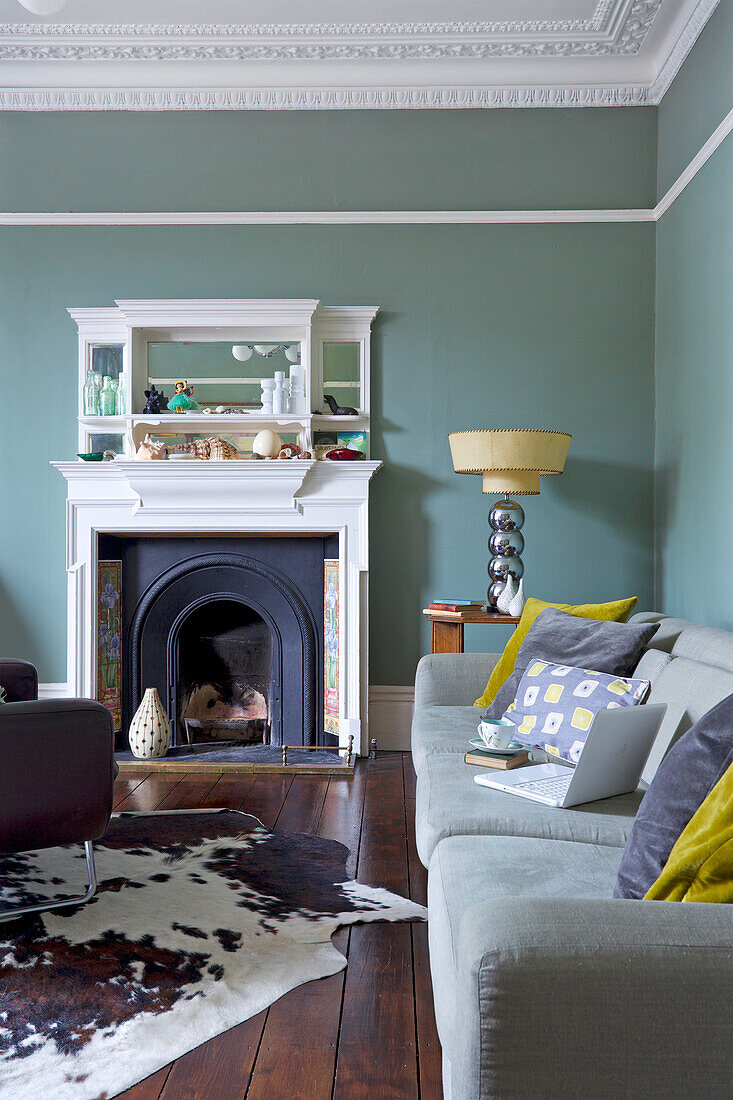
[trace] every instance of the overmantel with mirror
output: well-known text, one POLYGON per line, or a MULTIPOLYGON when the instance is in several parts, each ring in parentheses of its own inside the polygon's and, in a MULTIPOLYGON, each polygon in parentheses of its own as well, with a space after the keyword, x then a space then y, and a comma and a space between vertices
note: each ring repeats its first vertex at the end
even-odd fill
MULTIPOLYGON (((203 583, 175 609, 174 621, 208 593, 224 608, 223 635, 229 633, 232 592, 248 615, 274 616, 270 635, 275 641, 309 621, 302 649, 304 674, 288 679, 290 667, 283 656, 281 677, 274 677, 268 713, 274 738, 281 706, 283 736, 293 737, 293 724, 286 714, 293 683, 309 685, 311 714, 316 714, 315 744, 353 744, 356 752, 368 752, 368 607, 369 483, 381 464, 369 458, 369 340, 375 307, 323 306, 316 300, 175 301, 118 301, 112 309, 70 309, 79 331, 79 454, 114 450, 113 461, 70 461, 53 463, 67 482, 68 688, 70 694, 101 698, 112 689, 121 697, 120 737, 138 700, 137 693, 161 676, 160 697, 165 698, 166 672, 145 671, 146 651, 136 645, 134 614, 151 591, 173 579, 161 598, 173 600, 181 577, 198 577, 203 583), (120 610, 123 638, 116 658, 101 656, 100 607, 109 570, 119 566, 120 583, 115 612, 120 610), (296 405, 286 412, 263 411, 261 379, 272 378, 276 369, 295 380, 296 405), (297 442, 314 457, 253 460, 252 439, 265 428, 280 435, 284 443, 297 442), (91 373, 111 380, 102 387, 117 393, 123 406, 111 414, 86 411, 83 394, 91 373), (177 381, 187 383, 195 409, 145 413, 146 393, 154 385, 170 401, 177 381), (183 452, 194 441, 216 436, 235 442, 239 460, 200 459, 183 452), (143 461, 135 455, 139 442, 147 433, 167 443, 168 461, 143 461), (288 616, 277 621, 277 602, 283 595, 308 611, 288 625, 288 616), (130 678, 121 691, 101 685, 105 667, 114 665, 130 678), (334 415, 324 407, 324 393, 355 410, 355 415, 334 415), (324 455, 332 449, 358 451, 358 461, 328 459, 324 455), (158 563, 145 581, 137 560, 158 563), (272 598, 256 597, 264 575, 272 598), (315 544, 322 545, 322 566, 311 561, 315 544), (330 676, 328 690, 317 686, 330 676)), ((169 653, 175 681, 176 639, 159 649, 169 653)), ((269 659, 279 668, 276 644, 269 659)), ((300 735, 304 744, 310 728, 306 722, 300 735)), ((249 619, 238 631, 251 631, 249 619)))
POLYGON ((324 306, 316 299, 240 300, 118 300, 113 308, 68 309, 78 328, 78 450, 81 455, 108 451, 132 459, 146 433, 164 441, 172 453, 194 439, 216 436, 230 440, 242 457, 250 457, 252 439, 263 429, 275 430, 286 443, 297 443, 301 450, 321 458, 327 446, 339 447, 340 442, 369 458, 369 381, 371 324, 378 310, 370 306, 324 306), (162 394, 157 411, 146 411, 151 387, 162 394), (332 406, 354 409, 357 415, 337 415, 323 399, 328 397, 332 406), (177 388, 185 390, 180 401, 175 401, 177 388))

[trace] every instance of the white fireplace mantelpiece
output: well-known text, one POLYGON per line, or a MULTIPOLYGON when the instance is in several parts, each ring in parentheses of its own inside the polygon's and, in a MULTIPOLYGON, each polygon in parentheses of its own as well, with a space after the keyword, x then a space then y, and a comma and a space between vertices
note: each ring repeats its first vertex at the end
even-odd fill
POLYGON ((184 534, 297 535, 337 533, 339 537, 340 583, 340 706, 339 739, 344 746, 353 734, 355 748, 364 755, 368 750, 367 704, 368 690, 368 484, 382 462, 280 461, 205 462, 191 459, 174 462, 143 462, 118 459, 107 463, 62 462, 52 463, 67 480, 68 678, 70 689, 77 696, 94 698, 96 681, 96 645, 97 535, 104 533, 134 535, 184 534))

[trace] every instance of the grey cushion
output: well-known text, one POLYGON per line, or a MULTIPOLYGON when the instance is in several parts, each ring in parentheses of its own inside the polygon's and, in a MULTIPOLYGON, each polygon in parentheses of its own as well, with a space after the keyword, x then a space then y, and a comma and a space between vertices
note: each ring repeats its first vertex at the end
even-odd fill
POLYGON ((457 966, 461 922, 468 909, 479 902, 498 897, 547 898, 555 897, 596 898, 608 897, 616 877, 620 853, 619 848, 512 837, 453 837, 442 841, 435 850, 430 862, 428 884, 430 959, 438 1028, 442 1046, 449 1052, 461 1033, 457 1027, 457 966))
POLYGON ((649 648, 643 653, 632 674, 634 678, 645 679, 653 682, 658 677, 671 661, 672 657, 668 654, 653 648, 649 648))
MULTIPOLYGON (((499 659, 500 654, 491 653, 427 654, 418 663, 415 680, 415 709, 432 705, 472 705, 485 689, 487 679, 499 659)), ((480 714, 477 710, 477 722, 480 714)))
POLYGON ((643 792, 635 792, 569 809, 546 806, 505 792, 478 785, 472 780, 478 769, 464 763, 462 757, 455 754, 436 754, 428 757, 418 774, 416 797, 416 829, 418 853, 422 862, 427 866, 437 843, 446 837, 458 835, 521 836, 602 844, 622 848, 626 844, 643 792))
POLYGON ((475 706, 425 706, 415 710, 412 725, 412 758, 414 767, 417 772, 421 770, 428 756, 438 753, 458 753, 461 757, 470 750, 469 739, 478 736, 477 728, 481 713, 475 706))
POLYGON ((450 1100, 621 1100, 688 1100, 728 1098, 731 1094, 730 990, 733 979, 733 906, 718 904, 643 903, 557 894, 553 897, 494 897, 478 902, 465 911, 459 930, 456 1014, 450 1052, 450 1100))
POLYGON ((682 737, 663 760, 643 800, 622 857, 614 898, 641 899, 659 876, 668 859, 673 846, 692 817, 717 782, 733 763, 733 694, 715 706, 682 737))
POLYGON ((643 787, 651 782, 662 759, 671 746, 713 706, 733 692, 733 672, 704 664, 684 658, 673 657, 669 664, 653 682, 648 702, 653 703, 662 702, 668 704, 666 713, 642 774, 643 787))
POLYGON ((577 617, 553 608, 547 608, 539 614, 527 634, 518 652, 513 673, 502 686, 488 710, 490 717, 500 718, 516 696, 519 683, 527 667, 536 659, 622 676, 629 676, 638 662, 641 654, 658 629, 658 623, 633 624, 601 621, 577 617))

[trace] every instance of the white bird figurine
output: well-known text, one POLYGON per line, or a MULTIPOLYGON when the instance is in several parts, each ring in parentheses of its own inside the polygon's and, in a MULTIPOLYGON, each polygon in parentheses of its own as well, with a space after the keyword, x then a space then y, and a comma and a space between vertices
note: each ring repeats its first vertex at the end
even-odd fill
POLYGON ((519 618, 521 616, 526 600, 525 600, 523 579, 520 578, 517 589, 508 605, 509 609, 508 613, 513 617, 519 618))
POLYGON ((509 610, 510 605, 517 592, 516 581, 512 573, 508 573, 506 577, 506 582, 504 588, 497 599, 496 608, 503 614, 512 614, 509 610))

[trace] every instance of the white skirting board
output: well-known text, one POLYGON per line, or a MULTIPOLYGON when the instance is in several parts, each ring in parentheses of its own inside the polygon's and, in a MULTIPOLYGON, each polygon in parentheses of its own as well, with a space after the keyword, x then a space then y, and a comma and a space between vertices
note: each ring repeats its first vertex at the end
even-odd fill
POLYGON ((369 739, 376 738, 378 750, 401 751, 409 751, 411 746, 410 736, 414 698, 414 686, 393 686, 371 685, 369 691, 369 739))
MULTIPOLYGON (((414 686, 394 686, 372 685, 369 690, 369 736, 377 740, 378 749, 389 751, 410 751, 410 734, 414 695, 414 686)), ((70 693, 67 683, 40 683, 39 688, 39 698, 48 699, 68 697, 70 693)))

